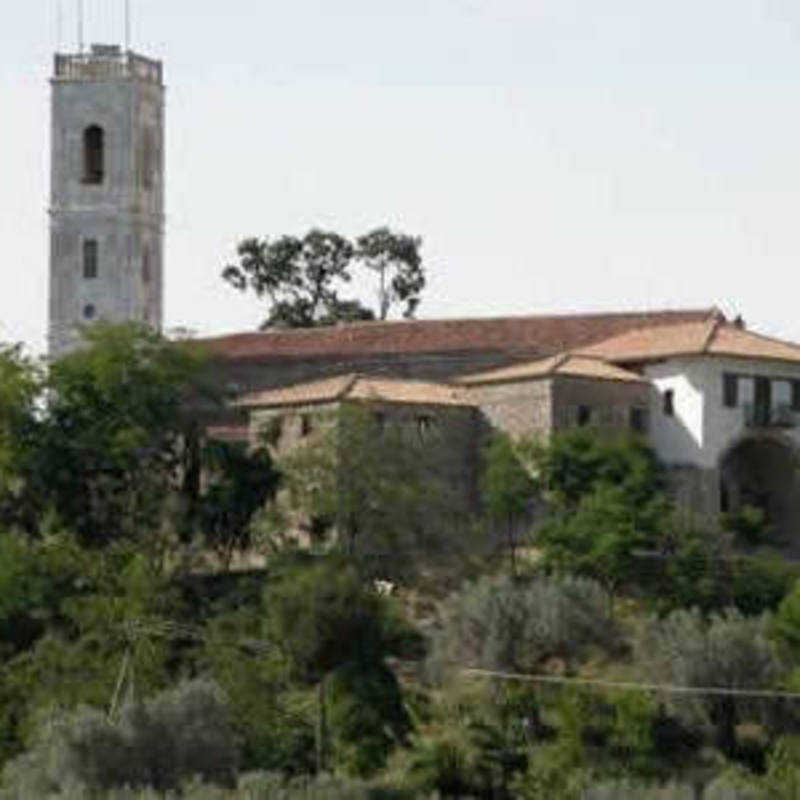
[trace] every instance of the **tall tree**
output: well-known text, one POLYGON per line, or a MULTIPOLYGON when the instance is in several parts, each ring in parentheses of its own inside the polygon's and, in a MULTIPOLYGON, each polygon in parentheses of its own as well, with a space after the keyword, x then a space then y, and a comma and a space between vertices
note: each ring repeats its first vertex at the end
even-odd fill
POLYGON ((237 247, 238 263, 226 265, 222 278, 240 291, 251 291, 259 298, 267 298, 270 304, 268 316, 261 329, 318 327, 344 322, 375 319, 376 313, 356 299, 342 297, 342 291, 353 279, 353 266, 359 263, 380 274, 379 317, 385 320, 393 303, 405 303, 404 316, 410 317, 419 303, 419 295, 425 283, 419 250, 420 239, 379 228, 358 239, 356 244, 336 233, 313 229, 301 238, 286 235, 272 239, 245 238, 237 247))
POLYGON ((425 286, 426 282, 419 250, 422 239, 400 233, 396 233, 384 226, 356 239, 356 256, 366 267, 379 275, 378 297, 379 301, 379 319, 385 320, 393 304, 404 303, 403 317, 412 318, 421 300, 420 295, 425 286))
POLYGON ((31 457, 36 427, 36 404, 42 385, 42 375, 36 364, 26 357, 18 345, 0 345, 0 523, 8 527, 30 527, 31 521, 27 474, 27 467, 31 457))
POLYGON ((51 364, 46 399, 39 428, 35 462, 32 472, 43 506, 55 509, 64 523, 88 542, 100 544, 121 536, 132 536, 153 531, 160 523, 171 490, 180 486, 193 450, 190 444, 198 429, 197 409, 202 397, 215 401, 201 380, 202 357, 192 348, 175 346, 148 328, 131 323, 116 326, 97 323, 85 332, 86 346, 51 364))

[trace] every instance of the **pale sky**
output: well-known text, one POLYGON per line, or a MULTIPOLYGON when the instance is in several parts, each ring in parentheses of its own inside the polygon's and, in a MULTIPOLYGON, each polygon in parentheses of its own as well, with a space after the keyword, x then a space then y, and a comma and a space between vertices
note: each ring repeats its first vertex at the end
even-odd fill
MULTIPOLYGON (((314 225, 354 236, 384 224, 422 237, 430 282, 418 315, 425 318, 719 305, 764 332, 800 341, 797 269, 800 250, 800 4, 786 0, 295 0, 133 0, 133 49, 164 61, 167 87, 167 176, 165 327, 184 326, 205 334, 255 328, 266 312, 254 297, 237 293, 218 277, 241 237, 303 233, 314 225)), ((54 49, 76 50, 75 0, 63 0, 59 35, 57 0, 3 1, 0 50, 0 340, 23 341, 40 351, 45 339, 47 300, 47 210, 49 187, 49 73, 54 49)), ((123 0, 86 0, 86 41, 121 42, 123 0)))

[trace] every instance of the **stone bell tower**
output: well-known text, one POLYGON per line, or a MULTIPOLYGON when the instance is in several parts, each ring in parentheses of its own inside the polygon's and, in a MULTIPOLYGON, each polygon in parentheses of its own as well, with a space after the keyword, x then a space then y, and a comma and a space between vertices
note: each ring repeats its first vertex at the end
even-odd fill
POLYGON ((114 46, 93 45, 88 53, 56 54, 52 82, 49 355, 56 358, 77 344, 79 327, 100 319, 111 322, 140 321, 160 330, 162 323, 164 194, 164 91, 161 63, 114 46))

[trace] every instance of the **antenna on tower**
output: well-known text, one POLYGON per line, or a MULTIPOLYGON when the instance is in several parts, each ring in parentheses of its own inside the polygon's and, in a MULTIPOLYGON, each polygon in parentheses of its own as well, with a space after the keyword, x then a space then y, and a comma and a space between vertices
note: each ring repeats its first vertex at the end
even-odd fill
POLYGON ((61 50, 63 43, 63 13, 62 0, 56 0, 56 50, 57 52, 61 50))
POLYGON ((79 53, 84 53, 84 13, 83 0, 77 0, 78 5, 77 9, 78 17, 78 39, 79 53))
POLYGON ((130 0, 125 0, 124 7, 124 27, 125 51, 130 51, 131 19, 130 0))

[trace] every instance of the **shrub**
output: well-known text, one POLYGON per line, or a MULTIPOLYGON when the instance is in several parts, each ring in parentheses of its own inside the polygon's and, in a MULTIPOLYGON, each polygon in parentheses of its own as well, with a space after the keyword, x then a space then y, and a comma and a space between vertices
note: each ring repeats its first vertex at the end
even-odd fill
MULTIPOLYGON (((667 684, 688 687, 713 687, 747 689, 768 689, 781 675, 783 670, 770 640, 771 618, 768 614, 747 618, 734 608, 713 615, 706 619, 698 609, 675 611, 666 618, 653 622, 640 643, 640 659, 649 671, 648 678, 667 684)), ((742 697, 709 693, 674 697, 673 702, 679 714, 689 721, 714 732, 716 745, 729 757, 737 756, 736 726, 742 721, 767 722, 769 707, 764 702, 742 697)))
POLYGON ((558 578, 540 577, 517 582, 508 577, 483 578, 447 600, 442 606, 439 627, 434 633, 431 666, 439 670, 449 662, 468 667, 522 671, 532 671, 536 665, 549 658, 558 658, 570 662, 582 656, 592 645, 611 649, 619 643, 616 627, 607 614, 606 596, 598 584, 588 579, 567 577, 558 578))
POLYGON ((120 719, 114 722, 97 710, 83 708, 70 715, 49 721, 40 729, 38 739, 31 749, 7 765, 4 775, 5 797, 10 798, 44 797, 57 792, 81 789, 88 793, 126 787, 151 788, 160 792, 179 789, 183 782, 195 775, 207 782, 228 786, 235 785, 237 748, 228 719, 225 701, 216 685, 201 681, 185 683, 144 703, 131 703, 124 708, 120 719))

